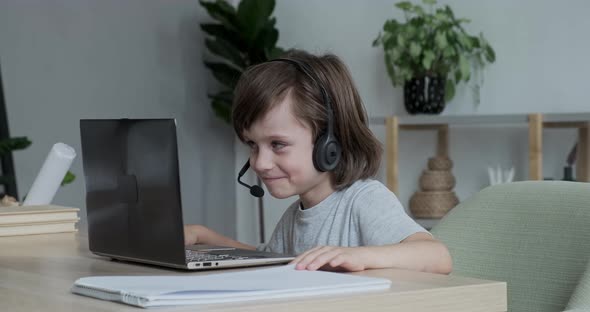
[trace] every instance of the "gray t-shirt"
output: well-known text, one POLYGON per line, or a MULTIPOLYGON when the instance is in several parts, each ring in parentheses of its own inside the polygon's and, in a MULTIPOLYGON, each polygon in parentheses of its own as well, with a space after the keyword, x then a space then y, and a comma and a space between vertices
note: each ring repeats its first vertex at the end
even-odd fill
POLYGON ((347 188, 333 193, 321 202, 315 206, 302 210, 299 199, 293 203, 285 212, 278 223, 268 243, 259 247, 260 250, 297 255, 317 246, 338 246, 345 247, 374 246, 398 243, 414 233, 427 231, 408 216, 396 196, 380 182, 373 180, 362 180, 356 182, 347 188))

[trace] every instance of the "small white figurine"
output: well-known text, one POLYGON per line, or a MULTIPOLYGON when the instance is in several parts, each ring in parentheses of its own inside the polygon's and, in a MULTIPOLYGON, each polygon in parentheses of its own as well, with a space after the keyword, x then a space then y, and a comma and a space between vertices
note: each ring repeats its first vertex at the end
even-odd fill
POLYGON ((515 172, 514 167, 512 167, 508 170, 502 170, 499 165, 494 169, 492 167, 488 167, 488 173, 489 177, 490 185, 494 185, 504 183, 508 183, 513 181, 515 172))

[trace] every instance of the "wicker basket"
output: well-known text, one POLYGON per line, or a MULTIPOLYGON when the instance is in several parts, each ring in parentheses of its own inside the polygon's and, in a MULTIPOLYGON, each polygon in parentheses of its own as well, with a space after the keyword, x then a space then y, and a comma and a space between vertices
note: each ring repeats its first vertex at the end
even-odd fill
POLYGON ((421 190, 426 191, 449 191, 453 189, 456 183, 455 178, 450 171, 443 171, 435 170, 437 171, 429 170, 424 170, 420 178, 419 183, 421 190))
POLYGON ((435 156, 437 157, 432 157, 428 159, 428 169, 433 170, 449 170, 453 167, 453 163, 451 159, 447 157, 443 156, 435 156))
POLYGON ((445 214, 459 203, 459 200, 454 192, 445 191, 441 192, 415 192, 410 199, 410 210, 415 218, 442 218, 445 214))

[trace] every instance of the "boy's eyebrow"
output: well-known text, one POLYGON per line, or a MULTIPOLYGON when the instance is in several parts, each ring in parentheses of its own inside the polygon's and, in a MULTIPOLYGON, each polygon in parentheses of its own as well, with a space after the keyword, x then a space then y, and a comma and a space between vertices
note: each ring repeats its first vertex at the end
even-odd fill
POLYGON ((286 135, 282 135, 278 134, 280 135, 272 135, 267 138, 274 139, 287 139, 290 137, 286 135))
MULTIPOLYGON (((289 136, 285 135, 277 134, 273 134, 275 135, 272 135, 264 137, 264 139, 270 140, 274 140, 278 139, 281 140, 285 140, 289 139, 289 136)), ((245 135, 243 135, 243 138, 245 142, 254 141, 254 140, 245 135)))

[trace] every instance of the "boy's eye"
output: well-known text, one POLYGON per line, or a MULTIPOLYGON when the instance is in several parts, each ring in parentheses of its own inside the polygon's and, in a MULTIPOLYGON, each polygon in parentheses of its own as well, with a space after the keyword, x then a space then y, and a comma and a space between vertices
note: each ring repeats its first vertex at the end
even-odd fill
POLYGON ((284 148, 286 145, 285 143, 281 142, 273 141, 271 144, 272 148, 276 150, 284 148))

